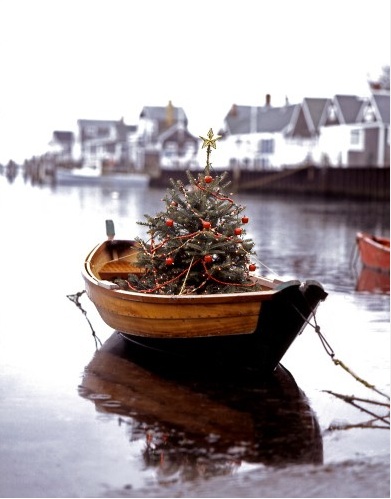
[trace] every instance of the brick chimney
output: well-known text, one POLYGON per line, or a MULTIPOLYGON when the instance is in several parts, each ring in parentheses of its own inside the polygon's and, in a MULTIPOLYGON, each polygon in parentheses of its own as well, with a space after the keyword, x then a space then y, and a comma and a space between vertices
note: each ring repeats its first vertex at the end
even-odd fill
POLYGON ((265 105, 266 107, 270 107, 271 105, 271 96, 270 94, 266 94, 266 98, 265 105))

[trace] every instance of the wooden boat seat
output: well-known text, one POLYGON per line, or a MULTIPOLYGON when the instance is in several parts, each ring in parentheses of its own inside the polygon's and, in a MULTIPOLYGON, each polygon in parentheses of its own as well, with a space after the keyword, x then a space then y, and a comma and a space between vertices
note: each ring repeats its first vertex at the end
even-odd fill
POLYGON ((105 263, 99 271, 100 278, 104 280, 108 280, 117 277, 125 279, 127 278, 129 274, 138 274, 142 273, 142 269, 133 265, 132 263, 124 259, 117 259, 105 263))

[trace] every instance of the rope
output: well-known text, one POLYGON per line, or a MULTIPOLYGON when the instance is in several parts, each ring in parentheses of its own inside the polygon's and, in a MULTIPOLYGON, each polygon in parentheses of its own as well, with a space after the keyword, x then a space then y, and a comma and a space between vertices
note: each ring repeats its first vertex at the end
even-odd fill
POLYGON ((316 318, 315 311, 311 308, 311 313, 314 319, 315 324, 313 324, 295 307, 294 307, 299 314, 307 324, 313 327, 319 338, 326 352, 330 357, 334 363, 336 365, 341 367, 349 374, 355 379, 366 387, 374 391, 380 395, 390 400, 390 396, 379 390, 372 384, 368 382, 359 376, 355 373, 343 362, 335 357, 334 351, 329 343, 321 332, 320 327, 317 323, 316 318))
POLYGON ((87 316, 87 312, 85 311, 81 305, 80 301, 80 297, 87 291, 83 290, 72 295, 66 295, 68 299, 74 303, 84 315, 91 329, 93 338, 94 338, 96 350, 98 347, 98 342, 100 346, 102 346, 102 342, 101 341, 96 334, 94 330, 90 321, 87 316))

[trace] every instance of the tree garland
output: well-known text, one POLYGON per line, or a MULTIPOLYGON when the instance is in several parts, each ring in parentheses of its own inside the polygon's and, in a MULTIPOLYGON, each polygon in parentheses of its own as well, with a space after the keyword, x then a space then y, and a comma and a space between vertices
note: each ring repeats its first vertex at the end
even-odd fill
POLYGON ((163 200, 166 205, 166 210, 153 216, 145 215, 146 221, 138 223, 147 227, 150 238, 146 241, 137 237, 140 248, 136 265, 144 271, 137 274, 130 274, 125 282, 121 279, 115 280, 122 288, 143 293, 178 294, 202 294, 257 291, 259 287, 250 274, 257 267, 250 261, 251 255, 255 255, 253 240, 244 237, 246 232, 243 226, 249 222, 248 217, 238 217, 245 207, 236 204, 230 196, 222 192, 230 183, 223 184, 228 173, 214 174, 209 160, 212 148, 216 149, 216 142, 221 136, 215 136, 210 128, 206 138, 200 136, 207 151, 207 161, 204 171, 195 178, 187 171, 189 186, 185 186, 183 182, 171 180, 172 187, 163 200))

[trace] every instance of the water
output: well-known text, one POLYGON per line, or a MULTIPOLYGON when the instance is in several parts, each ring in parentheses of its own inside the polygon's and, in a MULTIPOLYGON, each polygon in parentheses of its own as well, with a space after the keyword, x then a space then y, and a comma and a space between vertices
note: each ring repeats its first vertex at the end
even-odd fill
MULTIPOLYGON (((108 189, 31 187, 18 178, 11 185, 0 176, 1 279, 0 350, 0 497, 89 497, 93 496, 172 497, 178 496, 211 497, 389 497, 389 429, 364 427, 373 417, 333 394, 351 395, 384 403, 386 399, 364 386, 331 360, 311 325, 297 339, 282 361, 289 373, 281 368, 270 381, 242 379, 229 372, 211 377, 192 374, 179 378, 140 363, 112 330, 103 323, 85 295, 80 300, 97 335, 105 345, 97 351, 86 319, 65 296, 83 290, 80 268, 88 251, 105 237, 104 219, 114 218, 117 236, 129 239, 144 232, 136 222, 165 208, 161 200, 166 191, 138 188, 121 191, 108 189)), ((317 323, 334 350, 335 357, 382 392, 389 393, 389 294, 355 291, 360 271, 354 263, 354 241, 357 230, 389 235, 389 206, 373 202, 306 200, 239 194, 234 199, 244 205, 249 218, 248 235, 255 240, 259 264, 267 274, 290 278, 320 280, 329 295, 316 314, 317 323)), ((378 404, 364 404, 376 416, 387 416, 388 409, 378 404)), ((372 426, 385 425, 380 418, 372 426)))

